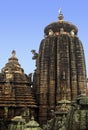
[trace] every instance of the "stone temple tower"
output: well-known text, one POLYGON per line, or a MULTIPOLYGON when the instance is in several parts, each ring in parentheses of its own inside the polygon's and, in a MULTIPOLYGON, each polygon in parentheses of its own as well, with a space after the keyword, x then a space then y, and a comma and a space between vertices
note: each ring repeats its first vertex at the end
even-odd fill
POLYGON ((78 36, 77 35, 78 30, 76 26, 69 22, 65 21, 64 22, 64 18, 62 12, 60 12, 58 19, 58 21, 52 23, 45 27, 44 32, 45 35, 43 40, 41 41, 38 56, 37 54, 36 65, 36 69, 34 75, 34 91, 36 92, 36 96, 39 107, 39 121, 43 123, 50 117, 50 110, 54 109, 58 102, 59 101, 64 99, 72 101, 73 100, 80 94, 85 93, 86 87, 86 68, 85 63, 84 52, 82 44, 78 36))
POLYGON ((29 120, 33 114, 34 115, 36 116, 36 112, 35 111, 37 108, 37 104, 33 95, 32 90, 30 86, 30 83, 29 76, 25 74, 23 69, 19 63, 17 56, 16 58, 16 53, 13 49, 11 57, 8 60, 8 61, 2 69, 0 73, 0 130, 6 130, 8 126, 9 122, 10 124, 11 119, 17 116, 23 115, 26 120, 29 120))

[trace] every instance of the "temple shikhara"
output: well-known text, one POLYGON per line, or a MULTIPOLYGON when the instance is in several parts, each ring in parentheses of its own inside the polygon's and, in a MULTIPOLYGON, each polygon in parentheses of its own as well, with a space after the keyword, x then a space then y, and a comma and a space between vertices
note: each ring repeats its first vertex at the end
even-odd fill
POLYGON ((88 81, 86 73, 86 66, 83 46, 81 41, 78 36, 78 29, 75 25, 70 22, 65 21, 62 12, 60 11, 57 21, 53 22, 45 27, 44 32, 44 37, 41 41, 38 53, 36 53, 36 50, 32 50, 33 56, 32 58, 36 61, 35 64, 36 67, 34 72, 28 75, 24 71, 21 67, 16 56, 16 51, 13 49, 12 54, 5 66, 1 69, 0 78, 0 130, 36 130, 32 128, 36 128, 38 130, 88 130, 88 99, 87 94, 88 96, 87 87, 88 81))

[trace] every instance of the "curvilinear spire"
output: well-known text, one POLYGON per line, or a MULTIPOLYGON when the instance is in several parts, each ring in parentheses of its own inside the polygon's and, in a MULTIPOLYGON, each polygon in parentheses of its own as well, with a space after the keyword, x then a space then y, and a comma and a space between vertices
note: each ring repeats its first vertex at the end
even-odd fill
POLYGON ((52 23, 45 27, 44 32, 45 36, 43 40, 42 40, 40 44, 39 53, 37 59, 37 67, 34 74, 34 88, 36 92, 37 102, 38 100, 39 106, 39 118, 40 122, 46 122, 46 120, 50 118, 50 114, 49 111, 55 108, 58 102, 58 101, 66 99, 71 101, 75 99, 79 94, 85 93, 86 85, 86 70, 84 52, 83 47, 81 42, 77 35, 78 30, 76 26, 69 22, 63 20, 64 17, 60 9, 59 18, 58 16, 59 20, 57 21, 52 23))

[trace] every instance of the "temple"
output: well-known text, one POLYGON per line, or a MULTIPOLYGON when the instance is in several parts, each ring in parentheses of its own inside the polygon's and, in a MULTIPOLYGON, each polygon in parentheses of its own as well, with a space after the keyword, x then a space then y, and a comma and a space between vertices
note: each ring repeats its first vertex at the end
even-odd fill
POLYGON ((36 97, 37 101, 39 104, 39 120, 42 121, 46 122, 47 118, 49 119, 50 117, 50 110, 55 110, 56 104, 57 106, 58 101, 65 99, 71 101, 76 99, 77 95, 81 94, 86 92, 87 80, 86 73, 86 69, 84 53, 83 47, 81 42, 77 35, 78 31, 77 27, 71 23, 66 21, 64 21, 64 17, 62 13, 60 13, 58 19, 58 21, 52 23, 45 27, 44 31, 45 37, 41 42, 40 45, 39 52, 36 63, 36 69, 34 75, 34 88, 36 92, 36 97))
MULTIPOLYGON (((33 59, 36 60, 36 68, 33 74, 33 81, 32 78, 32 74, 29 75, 25 74, 23 69, 19 63, 16 54, 15 50, 12 51, 12 54, 5 66, 5 67, 2 68, 0 75, 0 125, 1 129, 0 130, 8 129, 8 124, 10 124, 12 118, 16 116, 20 116, 21 115, 26 121, 27 122, 32 118, 30 117, 34 116, 37 122, 42 126, 47 123, 47 120, 50 120, 52 117, 51 113, 54 111, 54 115, 58 113, 59 110, 59 114, 60 116, 62 111, 62 118, 65 114, 66 115, 70 108, 72 102, 74 101, 77 103, 81 101, 83 99, 79 98, 77 98, 81 95, 86 95, 88 92, 87 93, 87 88, 88 80, 86 74, 86 68, 84 52, 82 43, 77 35, 78 31, 78 28, 73 24, 69 22, 64 20, 64 17, 61 11, 60 12, 58 18, 58 20, 46 26, 44 30, 44 37, 41 41, 38 54, 35 50, 30 51, 33 53, 33 59), (3 127, 6 126, 5 128, 3 127)), ((73 129, 67 126, 67 130, 71 130, 73 129)), ((45 129, 43 130, 52 130, 49 128, 45 129)), ((86 107, 82 107, 83 109, 87 109, 86 107)), ((67 118, 70 119, 70 117, 67 118)), ((81 105, 84 106, 86 105, 81 105)), ((67 123, 68 124, 69 120, 67 123)), ((71 123, 73 122, 72 120, 71 123)))
POLYGON ((10 122, 12 118, 16 116, 23 115, 28 119, 25 120, 28 120, 30 118, 31 114, 35 115, 35 111, 37 108, 37 104, 35 98, 32 93, 30 82, 30 78, 25 74, 23 69, 21 67, 19 63, 17 58, 16 57, 16 53, 13 49, 11 59, 10 57, 7 64, 6 64, 4 68, 2 68, 0 75, 0 127, 3 121, 4 122, 5 120, 5 127, 10 122))

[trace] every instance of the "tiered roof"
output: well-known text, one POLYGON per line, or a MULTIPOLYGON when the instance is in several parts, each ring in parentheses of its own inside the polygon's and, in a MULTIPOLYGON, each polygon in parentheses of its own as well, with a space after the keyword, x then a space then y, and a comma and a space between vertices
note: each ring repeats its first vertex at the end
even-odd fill
POLYGON ((20 64, 19 63, 17 58, 16 57, 16 52, 14 51, 12 51, 12 55, 11 58, 8 59, 8 63, 5 66, 1 71, 0 76, 0 106, 12 106, 25 107, 23 106, 30 107, 37 107, 34 97, 32 93, 31 86, 30 87, 29 77, 25 74, 23 69, 22 69, 20 64))

